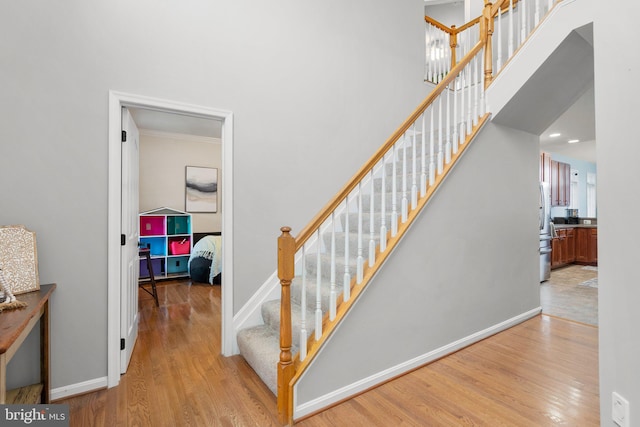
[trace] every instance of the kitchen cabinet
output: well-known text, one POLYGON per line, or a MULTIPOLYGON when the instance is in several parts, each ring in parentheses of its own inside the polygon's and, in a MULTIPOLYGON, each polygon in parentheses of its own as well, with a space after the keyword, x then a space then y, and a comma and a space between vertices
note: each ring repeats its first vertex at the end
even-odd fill
POLYGON ((589 255, 589 248, 590 238, 589 229, 581 228, 576 230, 575 248, 576 252, 576 263, 584 264, 588 263, 589 255))
POLYGON ((577 227, 562 229, 557 231, 557 237, 552 240, 552 254, 551 267, 556 268, 573 263, 585 265, 597 265, 597 227, 586 228, 577 227))
POLYGON ((570 181, 571 165, 567 163, 550 160, 550 171, 549 175, 550 179, 551 206, 570 206, 570 181))
POLYGON ((597 228, 582 228, 576 229, 576 263, 588 265, 597 265, 597 228))
POLYGON ((566 230, 566 238, 565 240, 566 250, 564 253, 565 257, 564 259, 565 263, 571 263, 575 262, 576 258, 575 245, 575 233, 576 229, 572 228, 566 230))
POLYGON ((597 228, 590 228, 589 231, 588 259, 587 262, 593 265, 597 265, 598 260, 598 256, 597 254, 598 250, 597 245, 597 228))
POLYGON ((539 180, 539 181, 544 182, 550 183, 551 181, 550 172, 551 174, 551 154, 544 152, 540 154, 539 180))
POLYGON ((551 264, 551 268, 556 268, 567 264, 567 242, 567 229, 562 229, 557 231, 557 237, 552 238, 552 249, 551 264))

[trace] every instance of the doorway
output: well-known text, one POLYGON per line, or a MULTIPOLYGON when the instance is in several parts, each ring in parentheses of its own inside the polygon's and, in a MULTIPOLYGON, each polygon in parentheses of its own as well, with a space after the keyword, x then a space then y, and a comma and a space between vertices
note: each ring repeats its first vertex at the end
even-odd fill
POLYGON ((123 154, 121 147, 121 137, 122 131, 121 114, 122 108, 132 108, 157 112, 176 116, 201 118, 219 121, 221 125, 221 147, 222 167, 225 173, 220 194, 222 217, 223 274, 221 286, 221 350, 223 355, 231 355, 233 350, 233 272, 232 268, 233 244, 232 232, 233 224, 233 114, 229 111, 113 91, 109 92, 109 121, 108 144, 109 162, 108 193, 108 258, 107 262, 108 288, 107 296, 108 324, 107 369, 107 387, 117 386, 120 378, 120 321, 122 287, 121 276, 121 243, 120 245, 122 200, 126 195, 121 185, 123 154))

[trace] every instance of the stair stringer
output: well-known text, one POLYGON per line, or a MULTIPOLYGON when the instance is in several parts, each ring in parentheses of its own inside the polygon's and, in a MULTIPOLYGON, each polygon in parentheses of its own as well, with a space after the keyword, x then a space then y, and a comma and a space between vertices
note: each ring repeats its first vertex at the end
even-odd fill
POLYGON ((463 347, 532 317, 540 312, 538 287, 537 222, 536 180, 538 161, 537 136, 488 123, 456 165, 456 172, 447 177, 429 203, 428 214, 417 217, 406 235, 360 295, 359 300, 343 318, 294 386, 294 420, 308 415, 463 347), (493 161, 502 157, 513 159, 503 168, 509 178, 506 182, 526 187, 504 211, 511 216, 505 230, 512 239, 496 254, 512 263, 499 278, 484 271, 472 286, 468 286, 470 279, 464 274, 466 265, 475 265, 474 254, 495 273, 502 259, 490 263, 486 250, 505 240, 491 228, 478 226, 477 219, 493 216, 496 223, 498 216, 491 212, 491 206, 500 206, 501 195, 483 185, 483 179, 490 178, 486 184, 499 188, 502 178, 493 161), (496 285, 501 293, 496 308, 492 299, 482 298, 482 293, 488 294, 496 285), (446 222, 449 211, 456 218, 470 213, 475 220, 461 222, 455 219, 446 222), (423 245, 427 240, 440 242, 405 255, 408 248, 423 245), (469 245, 459 231, 446 235, 451 228, 460 228, 471 236, 469 245), (521 221, 532 226, 530 232, 521 233, 521 221), (483 215, 475 214, 471 204, 479 205, 483 215), (424 286, 423 277, 430 277, 428 286, 424 286), (437 325, 424 331, 422 325, 437 325), (456 258, 456 250, 459 246, 461 259, 456 258), (401 306, 402 301, 412 306, 401 306), (454 288, 456 294, 447 293, 454 288))

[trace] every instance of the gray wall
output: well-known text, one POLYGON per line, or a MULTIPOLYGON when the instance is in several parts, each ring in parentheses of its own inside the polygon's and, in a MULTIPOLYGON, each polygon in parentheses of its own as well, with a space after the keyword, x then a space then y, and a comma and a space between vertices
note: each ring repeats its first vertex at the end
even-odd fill
POLYGON ((298 405, 490 327, 528 311, 539 307, 538 163, 539 149, 537 136, 489 123, 465 154, 382 269, 359 300, 298 384, 298 405))
POLYGON ((615 390, 630 402, 630 426, 640 425, 640 317, 640 271, 637 266, 640 255, 637 229, 621 221, 621 213, 631 214, 632 219, 640 210, 638 167, 640 148, 636 123, 640 109, 640 80, 640 59, 637 48, 640 32, 636 19, 640 12, 640 4, 633 2, 616 0, 599 9, 594 19, 595 100, 598 179, 597 183, 598 199, 599 316, 600 410, 602 426, 614 426, 611 416, 611 394, 615 390), (624 29, 624 36, 620 37, 619 29, 624 29))
POLYGON ((229 110, 234 112, 234 313, 276 268, 276 239, 283 224, 299 231, 427 94, 422 80, 424 67, 423 0, 326 1, 322 2, 228 0, 183 2, 110 0, 51 2, 26 0, 18 2, 4 2, 0 19, 0 136, 1 224, 23 224, 37 233, 41 283, 58 282, 51 309, 52 386, 56 388, 104 377, 107 373, 107 246, 108 92, 113 90, 229 110))

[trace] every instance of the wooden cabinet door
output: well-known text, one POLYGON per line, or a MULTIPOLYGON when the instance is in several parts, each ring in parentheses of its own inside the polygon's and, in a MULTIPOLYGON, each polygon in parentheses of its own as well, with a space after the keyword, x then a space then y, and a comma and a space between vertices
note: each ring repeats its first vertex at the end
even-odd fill
POLYGON ((583 228, 579 228, 575 230, 575 261, 581 263, 587 263, 588 261, 589 239, 590 241, 589 229, 583 228))
POLYGON ((560 249, 561 244, 560 243, 560 239, 558 238, 553 238, 551 242, 551 250, 552 248, 551 257, 551 268, 555 268, 561 264, 560 255, 561 250, 560 249))
POLYGON ((597 264, 598 259, 597 252, 597 228, 593 228, 589 229, 585 229, 590 233, 588 233, 589 237, 588 254, 588 262, 590 263, 597 264))
POLYGON ((572 263, 576 261, 575 240, 575 229, 567 229, 566 232, 566 260, 567 263, 572 263))
POLYGON ((559 162, 552 160, 550 162, 550 186, 551 202, 551 206, 559 206, 559 173, 559 162))
POLYGON ((540 164, 539 179, 541 182, 545 182, 550 183, 551 179, 550 172, 551 174, 551 154, 543 152, 540 156, 540 164))

